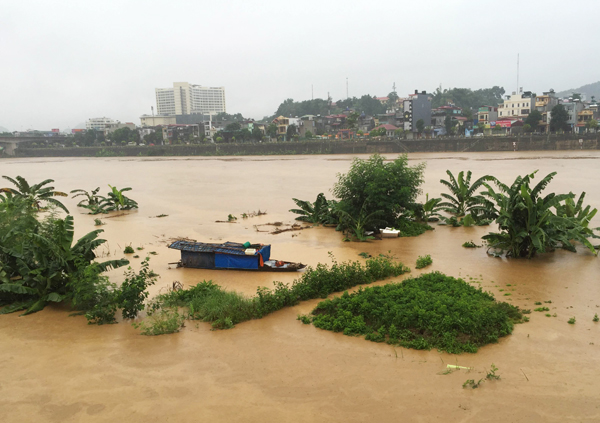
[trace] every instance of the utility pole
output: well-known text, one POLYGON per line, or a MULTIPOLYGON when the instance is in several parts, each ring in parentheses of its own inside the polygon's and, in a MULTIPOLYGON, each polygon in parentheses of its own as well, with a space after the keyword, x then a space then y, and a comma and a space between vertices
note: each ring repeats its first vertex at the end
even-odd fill
POLYGON ((519 60, 520 56, 518 52, 517 63, 517 91, 516 89, 517 95, 519 92, 519 60))

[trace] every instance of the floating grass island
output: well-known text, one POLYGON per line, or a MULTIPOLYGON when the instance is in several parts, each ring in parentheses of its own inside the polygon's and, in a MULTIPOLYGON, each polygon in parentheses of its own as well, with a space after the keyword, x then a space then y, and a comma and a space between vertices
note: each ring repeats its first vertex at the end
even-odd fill
POLYGON ((299 316, 304 323, 311 323, 319 328, 343 333, 350 336, 364 336, 368 340, 417 349, 430 349, 434 348, 451 353, 476 352, 481 346, 498 341, 501 337, 511 334, 515 323, 520 323, 524 321, 521 311, 513 305, 498 301, 490 294, 472 286, 463 280, 448 276, 438 272, 432 272, 403 282, 363 288, 352 294, 345 292, 342 296, 320 302, 310 316, 299 316))

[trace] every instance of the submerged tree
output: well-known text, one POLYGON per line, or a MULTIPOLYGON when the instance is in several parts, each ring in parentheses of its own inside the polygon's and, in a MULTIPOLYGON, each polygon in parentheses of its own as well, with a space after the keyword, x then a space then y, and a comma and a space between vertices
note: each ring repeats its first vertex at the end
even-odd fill
POLYGON ((582 209, 583 195, 575 207, 572 194, 559 194, 551 193, 542 197, 542 192, 557 173, 550 173, 531 189, 531 183, 537 171, 523 177, 518 176, 510 187, 497 180, 495 182, 500 191, 496 192, 489 184, 483 183, 488 190, 483 193, 491 202, 497 216, 496 221, 500 231, 491 233, 483 237, 491 248, 512 257, 532 257, 537 253, 552 251, 559 246, 570 251, 576 251, 572 241, 579 241, 593 253, 597 253, 588 238, 597 237, 587 225, 596 212, 587 207, 582 209), (558 213, 553 213, 551 209, 556 209, 558 213))
POLYGON ((424 162, 412 167, 408 165, 408 157, 404 155, 390 162, 386 162, 384 157, 376 154, 365 160, 355 158, 347 174, 338 174, 338 181, 333 188, 333 193, 340 200, 341 208, 352 216, 356 218, 362 214, 366 216, 372 215, 376 211, 381 211, 379 218, 388 226, 394 226, 401 213, 414 208, 416 199, 421 192, 419 188, 423 181, 424 162))
POLYGON ((45 180, 37 184, 31 185, 22 177, 17 175, 15 179, 6 176, 2 177, 14 184, 16 188, 0 188, 0 192, 13 194, 13 196, 22 198, 28 205, 39 211, 42 207, 42 203, 48 203, 61 209, 68 213, 67 208, 59 201, 52 197, 58 196, 67 197, 66 193, 58 191, 55 191, 53 186, 44 186, 50 183, 54 182, 54 180, 50 179, 45 180))
POLYGON ((490 181, 494 179, 491 175, 482 176, 471 184, 472 171, 467 171, 466 178, 464 171, 459 171, 456 179, 450 170, 445 171, 449 177, 449 181, 443 179, 439 181, 448 188, 451 194, 442 193, 441 196, 448 200, 438 204, 445 211, 459 217, 465 216, 468 213, 477 214, 475 207, 482 203, 483 197, 476 195, 476 190, 483 186, 485 181, 490 181))

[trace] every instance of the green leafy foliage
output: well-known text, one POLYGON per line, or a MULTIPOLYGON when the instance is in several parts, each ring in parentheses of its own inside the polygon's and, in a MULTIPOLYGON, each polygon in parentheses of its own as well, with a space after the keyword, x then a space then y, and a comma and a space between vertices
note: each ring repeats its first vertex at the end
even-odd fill
POLYGON ((472 241, 468 241, 466 242, 465 242, 461 245, 465 248, 475 248, 482 247, 476 244, 472 241))
MULTIPOLYGON (((72 295, 68 285, 73 275, 84 274, 86 266, 90 266, 96 257, 94 250, 106 241, 97 237, 103 230, 95 230, 75 241, 73 217, 69 216, 60 219, 51 214, 42 218, 36 214, 31 201, 13 196, 10 192, 0 196, 8 200, 0 202, 0 274, 6 275, 5 280, 0 279, 0 292, 4 293, 0 298, 0 306, 7 305, 0 312, 4 313, 25 310, 25 314, 36 312, 44 308, 48 302, 60 302, 72 295)), ((111 260, 93 265, 100 272, 128 264, 127 260, 111 260)))
POLYGON ((404 155, 388 163, 383 156, 376 154, 366 160, 355 158, 347 174, 338 174, 338 181, 334 186, 332 191, 341 203, 340 209, 356 218, 362 213, 365 216, 370 216, 377 212, 381 214, 380 219, 388 226, 394 226, 400 214, 406 210, 414 208, 416 197, 421 192, 419 188, 423 181, 424 163, 412 167, 408 165, 408 157, 404 155))
POLYGON ((450 277, 438 272, 434 272, 396 283, 372 287, 360 288, 358 292, 351 294, 345 292, 342 296, 319 303, 312 313, 312 323, 319 328, 343 333, 350 336, 362 335, 368 340, 418 349, 429 349, 434 348, 451 353, 476 352, 479 347, 494 342, 512 332, 514 324, 522 321, 522 316, 517 307, 496 301, 492 295, 471 286, 463 280, 450 277))
POLYGON ((576 319, 575 317, 571 317, 568 321, 568 324, 574 324, 576 323, 576 319))
POLYGON ((446 173, 450 176, 448 181, 442 179, 440 182, 448 188, 451 194, 442 193, 441 195, 446 201, 438 204, 443 210, 457 217, 465 216, 468 212, 471 215, 478 216, 478 210, 476 207, 482 204, 486 199, 476 194, 476 190, 483 186, 483 182, 493 180, 493 176, 487 175, 483 176, 471 183, 472 172, 467 170, 466 177, 464 171, 460 171, 456 179, 451 171, 447 169, 446 173))
POLYGON ((140 329, 140 334, 148 336, 154 336, 179 332, 179 331, 184 325, 186 317, 184 314, 180 314, 176 308, 161 308, 161 309, 151 314, 143 321, 139 323, 133 323, 133 326, 140 329))
POLYGON ((483 182, 487 190, 483 194, 490 199, 489 205, 493 208, 500 231, 483 236, 491 248, 512 257, 525 257, 530 258, 537 253, 552 251, 559 246, 570 251, 576 251, 573 241, 578 241, 589 249, 593 254, 597 254, 588 237, 599 238, 588 226, 590 220, 596 213, 596 209, 582 208, 583 194, 576 206, 573 201, 574 194, 549 194, 543 197, 541 193, 557 173, 550 173, 532 188, 531 183, 536 171, 524 177, 518 176, 510 187, 497 180, 495 182, 499 189, 498 193, 488 184, 483 182), (553 213, 551 209, 557 209, 557 214, 553 213))
POLYGON ((600 319, 597 313, 596 313, 593 318, 593 320, 592 318, 593 322, 599 322, 600 320, 600 319))
POLYGON ((417 259, 416 264, 416 268, 419 269, 426 267, 432 264, 432 260, 430 255, 425 255, 427 256, 419 256, 417 259))
POLYGON ((119 290, 117 302, 122 311, 123 318, 135 318, 140 310, 144 310, 144 303, 148 295, 147 288, 156 282, 156 277, 149 268, 149 257, 142 261, 140 270, 137 274, 133 269, 129 268, 125 273, 126 277, 119 290))
POLYGON ((332 209, 334 202, 329 202, 323 193, 319 193, 314 203, 294 198, 292 199, 299 208, 288 210, 291 212, 299 215, 295 220, 316 224, 335 223, 335 218, 333 215, 332 209))
MULTIPOLYGON (((39 210, 43 208, 43 204, 55 206, 61 209, 67 213, 69 213, 66 207, 59 201, 53 198, 57 196, 66 197, 66 193, 54 190, 54 186, 44 186, 55 181, 51 179, 47 179, 37 184, 31 185, 22 177, 17 175, 15 179, 4 175, 3 178, 11 182, 16 188, 0 188, 0 193, 10 194, 11 198, 14 197, 23 202, 29 207, 39 210)), ((0 196, 6 198, 6 195, 0 196)))
POLYGON ((150 303, 149 308, 151 312, 165 308, 182 307, 186 308, 190 319, 211 322, 214 329, 228 329, 243 321, 261 318, 266 315, 286 307, 295 305, 302 301, 318 298, 324 298, 328 295, 361 284, 367 284, 392 276, 396 276, 411 271, 400 263, 395 263, 386 257, 369 258, 363 267, 358 261, 338 263, 334 260, 331 267, 320 263, 314 268, 308 267, 303 274, 290 285, 274 281, 274 290, 263 287, 259 288, 255 297, 250 298, 233 291, 226 291, 211 281, 205 281, 187 289, 175 290, 157 296, 150 303))

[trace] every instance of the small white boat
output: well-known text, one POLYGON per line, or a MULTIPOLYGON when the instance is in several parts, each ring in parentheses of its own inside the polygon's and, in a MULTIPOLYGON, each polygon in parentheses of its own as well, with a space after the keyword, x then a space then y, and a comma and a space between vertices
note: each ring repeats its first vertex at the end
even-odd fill
POLYGON ((382 239, 383 238, 394 238, 399 237, 400 231, 389 227, 385 227, 387 228, 381 230, 382 239))

